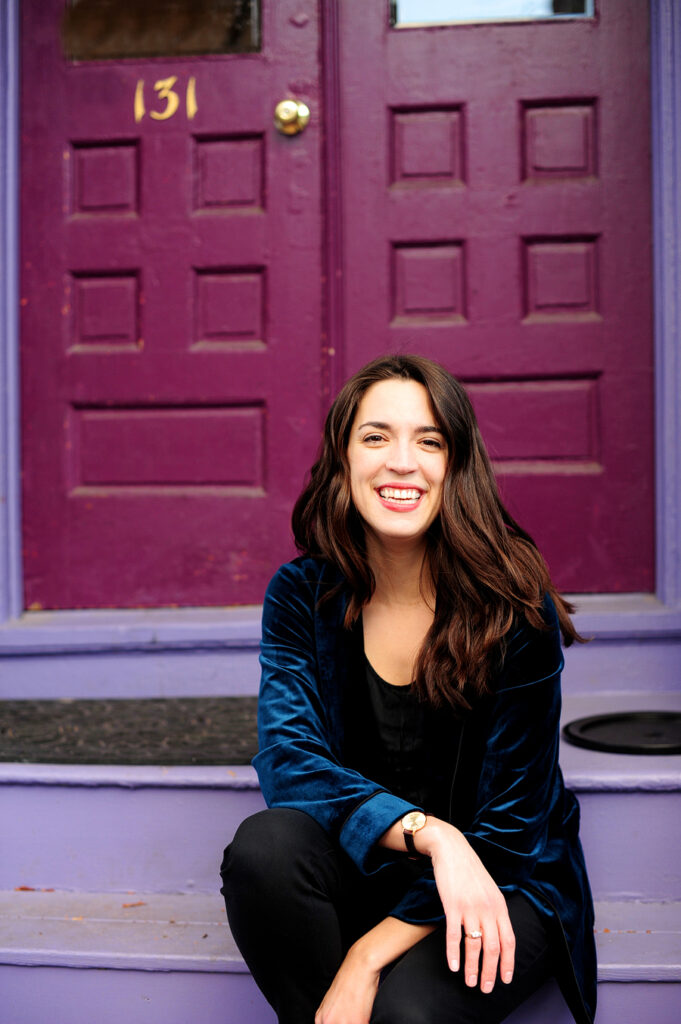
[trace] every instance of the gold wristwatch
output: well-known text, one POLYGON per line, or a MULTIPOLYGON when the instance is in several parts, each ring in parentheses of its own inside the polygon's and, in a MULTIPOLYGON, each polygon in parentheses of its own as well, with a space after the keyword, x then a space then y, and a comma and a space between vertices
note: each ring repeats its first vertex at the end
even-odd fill
POLYGON ((415 859, 421 857, 415 846, 414 839, 414 834, 426 825, 427 819, 425 813, 419 810, 413 810, 404 815, 401 820, 405 845, 410 859, 415 859))

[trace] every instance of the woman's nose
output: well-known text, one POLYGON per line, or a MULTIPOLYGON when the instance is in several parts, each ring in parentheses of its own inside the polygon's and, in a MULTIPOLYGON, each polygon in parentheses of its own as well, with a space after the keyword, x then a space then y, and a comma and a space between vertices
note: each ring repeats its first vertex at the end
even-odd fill
POLYGON ((411 472, 417 468, 415 456, 411 445, 406 441, 402 443, 398 441, 390 447, 386 461, 386 468, 392 471, 403 474, 411 472))

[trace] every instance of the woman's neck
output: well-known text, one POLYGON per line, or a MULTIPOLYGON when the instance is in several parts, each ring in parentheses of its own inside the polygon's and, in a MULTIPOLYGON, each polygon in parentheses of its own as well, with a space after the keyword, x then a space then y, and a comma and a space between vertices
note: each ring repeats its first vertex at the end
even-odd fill
POLYGON ((426 600, 428 604, 434 604, 434 591, 427 568, 424 564, 426 553, 425 543, 414 545, 401 545, 387 546, 368 535, 367 540, 367 555, 376 583, 375 590, 370 602, 394 605, 414 605, 421 604, 426 600))

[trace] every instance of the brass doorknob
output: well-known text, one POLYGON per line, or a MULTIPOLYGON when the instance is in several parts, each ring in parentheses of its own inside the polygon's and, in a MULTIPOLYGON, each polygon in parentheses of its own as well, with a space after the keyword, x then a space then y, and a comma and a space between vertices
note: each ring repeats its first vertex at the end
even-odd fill
POLYGON ((310 120, 310 111, 306 104, 293 99, 285 99, 277 104, 274 113, 274 123, 278 131, 285 135, 293 135, 298 134, 304 130, 310 120))

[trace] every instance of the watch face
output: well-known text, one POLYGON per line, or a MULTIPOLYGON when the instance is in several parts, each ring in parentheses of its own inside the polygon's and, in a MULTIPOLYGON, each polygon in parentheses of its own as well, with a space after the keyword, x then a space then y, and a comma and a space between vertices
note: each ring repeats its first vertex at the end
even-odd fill
POLYGON ((402 825, 404 830, 411 831, 416 831, 424 827, 426 820, 426 815, 421 811, 410 811, 402 819, 402 825))

